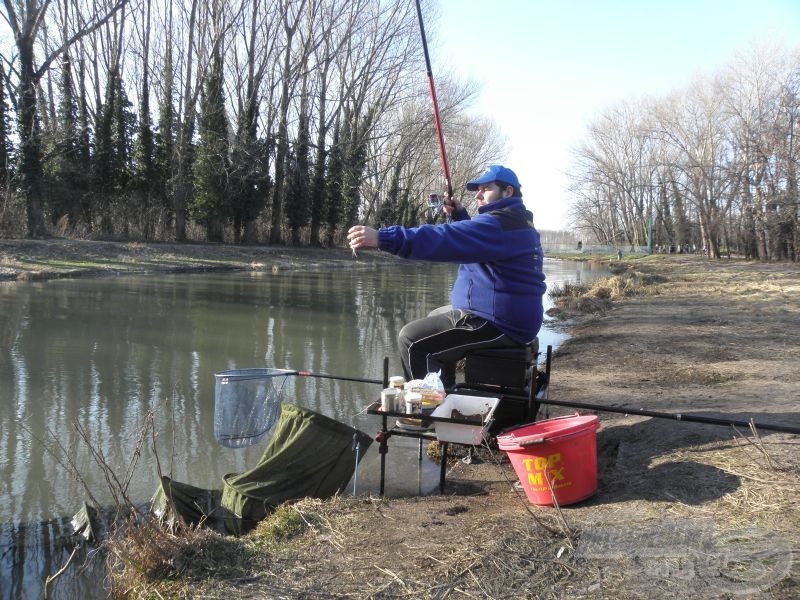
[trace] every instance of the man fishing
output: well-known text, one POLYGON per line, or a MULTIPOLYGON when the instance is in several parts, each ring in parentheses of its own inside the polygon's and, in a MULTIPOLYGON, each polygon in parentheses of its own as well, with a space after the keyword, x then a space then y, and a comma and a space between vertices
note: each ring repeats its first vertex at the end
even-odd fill
POLYGON ((450 223, 409 228, 395 225, 377 230, 363 225, 352 226, 347 234, 351 249, 374 247, 407 259, 460 263, 457 278, 451 292, 451 305, 435 309, 428 316, 406 324, 399 333, 400 354, 405 377, 409 379, 421 379, 428 373, 441 370, 442 381, 448 390, 455 382, 455 363, 469 351, 477 349, 517 347, 529 344, 536 338, 543 319, 542 297, 546 289, 540 238, 522 201, 521 186, 515 173, 510 168, 491 164, 483 174, 466 184, 466 189, 474 193, 478 203, 478 214, 471 219, 464 207, 452 196, 446 197, 443 208, 453 218, 450 223))

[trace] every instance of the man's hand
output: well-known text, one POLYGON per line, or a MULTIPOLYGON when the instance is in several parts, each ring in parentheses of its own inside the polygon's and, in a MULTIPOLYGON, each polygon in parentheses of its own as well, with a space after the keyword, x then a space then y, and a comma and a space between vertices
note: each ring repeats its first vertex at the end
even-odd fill
POLYGON ((361 225, 355 225, 349 229, 347 238, 350 248, 354 250, 360 248, 378 247, 378 233, 375 229, 361 225))
POLYGON ((451 218, 455 213, 463 208, 462 204, 452 196, 445 195, 442 205, 444 212, 451 218))

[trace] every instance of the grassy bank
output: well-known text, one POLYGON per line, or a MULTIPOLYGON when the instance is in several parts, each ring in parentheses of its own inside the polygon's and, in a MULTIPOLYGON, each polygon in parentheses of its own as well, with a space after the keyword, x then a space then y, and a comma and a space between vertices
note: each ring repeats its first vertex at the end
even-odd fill
POLYGON ((328 249, 200 244, 113 242, 55 239, 51 240, 0 240, 0 280, 10 281, 41 280, 58 278, 175 272, 234 270, 269 271, 303 268, 360 268, 400 260, 381 252, 361 252, 355 258, 348 248, 326 248, 328 249))

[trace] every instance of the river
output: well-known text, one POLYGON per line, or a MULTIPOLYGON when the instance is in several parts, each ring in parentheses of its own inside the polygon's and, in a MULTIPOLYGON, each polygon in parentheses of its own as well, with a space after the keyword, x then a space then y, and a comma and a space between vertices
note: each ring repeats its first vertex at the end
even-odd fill
MULTIPOLYGON (((260 456, 265 443, 235 451, 221 446, 213 437, 214 373, 233 368, 276 367, 363 378, 382 379, 383 357, 389 357, 390 374, 402 374, 394 342, 403 324, 446 302, 455 269, 445 265, 407 263, 389 268, 135 276, 0 284, 0 598, 40 597, 42 577, 58 569, 71 548, 68 525, 61 519, 75 513, 84 499, 113 505, 122 488, 106 485, 107 472, 116 474, 130 500, 145 503, 154 492, 158 481, 156 462, 174 479, 207 488, 220 488, 222 475, 248 469, 260 456), (142 438, 151 422, 155 433, 142 438)), ((364 406, 379 398, 379 386, 319 378, 290 378, 284 389, 284 398, 374 434, 379 426, 377 419, 363 414, 364 406)), ((426 492, 436 486, 438 467, 425 461, 419 466, 413 439, 406 448, 393 449, 387 489, 396 494, 426 492)), ((566 281, 585 282, 608 272, 591 264, 546 260, 545 267, 549 287, 566 281)), ((359 468, 358 494, 378 491, 378 455, 374 444, 359 468)), ((50 597, 89 597, 101 591, 58 581, 50 597)), ((565 335, 547 323, 540 334, 540 349, 561 344, 565 335)))

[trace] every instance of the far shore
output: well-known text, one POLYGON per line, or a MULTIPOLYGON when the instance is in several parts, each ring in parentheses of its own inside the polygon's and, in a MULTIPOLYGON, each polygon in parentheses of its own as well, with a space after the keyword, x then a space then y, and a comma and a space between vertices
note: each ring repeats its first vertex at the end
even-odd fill
MULTIPOLYGON (((0 238, 0 281, 27 281, 84 277, 115 276, 124 274, 181 273, 234 270, 245 271, 276 271, 306 268, 368 268, 376 265, 403 262, 401 258, 376 250, 360 250, 356 255, 348 248, 318 248, 304 247, 161 242, 127 242, 80 240, 57 238, 38 240, 0 238)), ((613 258, 594 256, 588 253, 573 252, 556 256, 561 259, 582 261, 613 258)))
POLYGON ((54 238, 45 240, 16 240, 0 239, 0 281, 20 281, 165 272, 195 272, 229 270, 274 271, 302 268, 361 268, 383 263, 403 260, 379 251, 360 251, 356 256, 347 248, 317 248, 278 246, 259 246, 189 243, 158 243, 94 241, 54 238))

